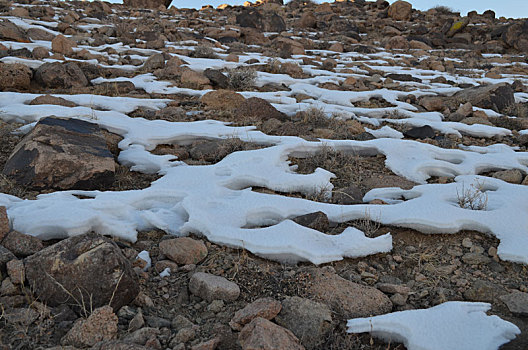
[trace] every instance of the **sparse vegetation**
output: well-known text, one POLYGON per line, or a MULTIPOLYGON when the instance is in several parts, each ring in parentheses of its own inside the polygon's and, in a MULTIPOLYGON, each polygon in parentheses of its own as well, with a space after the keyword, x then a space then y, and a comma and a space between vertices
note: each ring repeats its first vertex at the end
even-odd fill
POLYGON ((211 47, 203 46, 198 45, 194 49, 190 54, 191 57, 200 58, 209 58, 214 59, 219 57, 211 47))
POLYGON ((438 5, 433 7, 429 10, 435 10, 438 14, 447 15, 452 15, 456 14, 456 11, 453 9, 447 6, 442 5, 438 5))
POLYGON ((257 76, 256 70, 250 67, 240 67, 238 68, 229 70, 228 74, 229 80, 229 86, 234 90, 249 90, 254 87, 257 76))
POLYGON ((457 188, 457 201, 459 206, 464 209, 477 210, 486 210, 488 200, 488 196, 483 189, 483 182, 476 181, 468 186, 467 188, 465 184, 462 184, 460 191, 457 188))

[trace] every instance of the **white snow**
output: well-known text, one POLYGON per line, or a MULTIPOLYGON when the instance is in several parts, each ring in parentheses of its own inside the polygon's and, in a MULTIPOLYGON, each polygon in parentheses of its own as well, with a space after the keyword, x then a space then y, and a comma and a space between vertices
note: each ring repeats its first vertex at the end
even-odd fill
POLYGON ((146 266, 142 269, 145 271, 147 271, 152 265, 152 259, 151 259, 148 251, 143 250, 138 254, 137 258, 140 259, 144 260, 146 262, 146 266))
POLYGON ((514 339, 520 332, 519 328, 513 324, 493 315, 489 316, 485 314, 492 306, 487 303, 453 302, 447 302, 428 309, 403 311, 373 317, 352 319, 347 322, 348 333, 360 333, 369 332, 373 335, 388 341, 402 342, 408 350, 442 350, 453 349, 476 350, 496 350, 502 345, 514 339))

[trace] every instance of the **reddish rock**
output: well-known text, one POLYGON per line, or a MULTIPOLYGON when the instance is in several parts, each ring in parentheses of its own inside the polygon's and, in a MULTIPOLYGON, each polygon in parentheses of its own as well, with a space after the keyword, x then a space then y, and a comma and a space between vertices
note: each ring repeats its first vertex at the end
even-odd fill
POLYGON ((25 279, 25 275, 24 264, 22 260, 15 259, 11 259, 6 265, 7 273, 11 280, 13 284, 18 285, 20 285, 24 283, 25 279))
POLYGON ((78 106, 73 102, 72 102, 60 97, 56 97, 51 95, 42 95, 33 99, 29 104, 32 105, 41 105, 45 104, 50 105, 57 105, 69 107, 73 107, 78 106))
POLYGON ((403 1, 399 0, 395 2, 389 7, 388 13, 389 17, 397 21, 408 21, 411 19, 412 9, 412 4, 406 1, 403 1))
POLYGON ((6 19, 1 21, 0 22, 0 39, 7 41, 25 42, 26 43, 30 42, 29 38, 25 32, 10 21, 6 19))
POLYGON ((6 207, 4 206, 0 206, 0 244, 10 230, 9 219, 7 215, 6 207))
POLYGON ((53 52, 62 54, 68 56, 72 54, 73 53, 73 49, 76 45, 76 43, 62 35, 63 34, 58 34, 52 41, 52 50, 53 52))
POLYGON ((261 317, 257 317, 243 328, 239 336, 239 340, 243 350, 274 350, 278 349, 285 350, 303 350, 304 348, 300 343, 297 337, 292 332, 261 317))
POLYGON ((161 5, 165 8, 169 7, 172 1, 173 0, 123 0, 123 5, 129 7, 134 8, 155 9, 159 9, 161 5))
POLYGON ((239 119, 243 119, 247 118, 257 120, 265 120, 273 118, 283 121, 289 120, 288 118, 284 113, 280 112, 267 101, 263 99, 255 97, 252 97, 245 100, 234 112, 235 118, 239 119))
POLYGON ((215 90, 209 92, 202 96, 201 101, 206 107, 217 110, 234 110, 240 106, 245 100, 243 96, 233 91, 229 90, 215 90))
POLYGON ((335 312, 339 312, 345 318, 350 318, 363 317, 382 314, 390 312, 392 308, 392 303, 388 297, 382 292, 375 288, 362 285, 349 281, 332 272, 321 269, 312 269, 311 274, 313 281, 308 291, 310 295, 331 307, 335 312))
POLYGON ((40 85, 47 88, 57 88, 68 89, 74 87, 83 87, 89 84, 87 79, 83 72, 75 62, 70 62, 64 63, 55 62, 51 63, 45 63, 38 68, 35 73, 34 76, 35 81, 40 85))
POLYGON ((205 244, 201 241, 192 239, 188 237, 179 237, 181 238, 169 239, 161 241, 159 245, 160 251, 163 254, 173 261, 181 265, 196 264, 202 261, 207 256, 208 252, 205 244))
POLYGON ((421 106, 422 106, 428 111, 441 111, 445 109, 445 105, 444 100, 440 97, 433 96, 433 97, 429 96, 421 99, 420 102, 421 106))
POLYGON ((43 249, 43 244, 41 240, 33 236, 21 233, 13 230, 8 233, 1 242, 2 245, 14 254, 19 257, 25 257, 34 254, 43 249))
POLYGON ((61 345, 70 345, 81 348, 93 346, 99 342, 112 340, 117 337, 118 327, 118 318, 114 313, 110 306, 104 306, 93 311, 93 313, 86 319, 78 319, 73 326, 61 340, 61 345))
POLYGON ((237 311, 229 323, 232 329, 239 331, 243 328, 243 326, 250 322, 254 319, 258 317, 265 318, 263 319, 272 320, 280 312, 282 307, 280 302, 271 298, 260 298, 249 304, 242 309, 237 311))

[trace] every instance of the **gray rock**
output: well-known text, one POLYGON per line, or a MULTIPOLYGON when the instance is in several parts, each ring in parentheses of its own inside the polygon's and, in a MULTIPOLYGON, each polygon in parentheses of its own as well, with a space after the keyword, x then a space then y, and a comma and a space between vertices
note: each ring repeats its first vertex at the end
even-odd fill
POLYGON ((43 249, 43 244, 41 240, 35 237, 14 231, 10 231, 7 235, 2 242, 2 245, 18 257, 25 257, 34 254, 43 249))
POLYGON ((528 293, 520 292, 513 292, 513 293, 499 297, 506 305, 510 311, 514 314, 521 316, 528 316, 528 293))
POLYGON ((320 211, 311 213, 295 217, 295 218, 291 219, 298 224, 318 231, 323 232, 327 231, 329 227, 329 220, 326 214, 320 211))
POLYGON ((333 330, 331 310, 324 304, 307 299, 294 296, 295 297, 288 297, 282 301, 282 309, 275 319, 278 324, 292 331, 305 347, 307 349, 318 349, 320 344, 322 343, 329 332, 333 330))
POLYGON ((116 310, 131 302, 139 293, 138 278, 131 265, 114 242, 110 239, 96 234, 87 234, 69 238, 52 245, 25 259, 27 281, 41 300, 51 306, 55 306, 65 303, 72 303, 79 307, 83 300, 94 308, 110 304, 116 310))
POLYGON ((89 82, 83 72, 76 63, 72 62, 64 63, 54 62, 52 63, 45 63, 36 70, 34 76, 35 81, 40 85, 46 88, 52 88, 67 89, 75 87, 84 87, 89 85, 89 82))
POLYGON ((487 264, 492 261, 491 260, 490 258, 480 253, 478 253, 471 252, 463 255, 462 258, 463 262, 470 265, 476 265, 487 264))
POLYGON ((492 176, 493 177, 509 183, 515 184, 519 184, 523 181, 523 177, 524 177, 521 171, 517 169, 510 169, 508 170, 504 170, 495 172, 492 176))
POLYGON ((234 301, 240 296, 240 289, 236 283, 230 281, 223 277, 201 272, 193 274, 189 283, 189 291, 193 294, 202 298, 210 302, 216 299, 227 301, 234 301))
POLYGON ((505 109, 515 103, 514 94, 513 96, 514 91, 509 84, 501 83, 501 84, 473 87, 465 89, 456 93, 452 98, 458 103, 470 103, 474 106, 487 109, 492 109, 495 111, 500 112, 505 111, 505 109))
POLYGON ((464 292, 464 296, 466 300, 472 301, 485 302, 491 302, 495 300, 499 295, 503 293, 503 289, 496 285, 491 282, 483 280, 477 280, 473 282, 469 289, 464 292))

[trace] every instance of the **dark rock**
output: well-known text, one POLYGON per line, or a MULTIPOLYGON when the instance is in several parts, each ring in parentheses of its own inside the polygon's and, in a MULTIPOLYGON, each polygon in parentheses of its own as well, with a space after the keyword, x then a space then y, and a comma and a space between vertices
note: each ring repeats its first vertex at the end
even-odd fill
POLYGON ((409 138, 418 139, 434 138, 435 137, 435 133, 433 129, 428 125, 425 125, 421 127, 416 127, 412 128, 404 133, 404 136, 409 138))
POLYGON ((263 99, 255 97, 247 98, 234 112, 235 117, 240 119, 247 118, 259 120, 264 120, 268 119, 273 118, 283 121, 289 120, 288 118, 284 113, 280 112, 267 101, 263 99))
POLYGON ((501 84, 473 87, 467 88, 456 93, 453 97, 454 103, 464 103, 469 102, 474 106, 487 109, 491 109, 497 112, 502 112, 515 103, 514 92, 509 84, 501 83, 501 84))
POLYGON ((12 41, 28 43, 30 42, 29 38, 25 32, 10 21, 6 19, 1 21, 0 22, 0 39, 7 41, 12 41))
POLYGON ((413 76, 409 74, 393 73, 386 75, 386 78, 389 78, 396 81, 407 81, 422 82, 422 80, 413 76))
POLYGON ((502 288, 489 281, 483 280, 477 280, 473 282, 469 289, 464 292, 464 298, 469 301, 486 302, 492 302, 499 296, 504 293, 502 288))
POLYGON ((127 7, 135 8, 152 9, 157 9, 161 6, 168 8, 173 0, 123 0, 123 5, 127 7))
POLYGON ((108 149, 104 137, 96 124, 74 119, 69 120, 49 117, 41 120, 30 133, 26 135, 16 147, 4 167, 3 174, 14 179, 18 184, 35 188, 84 189, 99 189, 110 185, 114 179, 115 165, 113 156, 108 149))
POLYGON ((226 89, 229 85, 229 78, 222 73, 221 71, 209 68, 204 71, 204 75, 210 80, 214 88, 215 87, 216 87, 220 89, 226 89))
POLYGON ((43 249, 43 244, 41 240, 35 237, 14 231, 10 231, 6 236, 1 242, 2 245, 18 257, 25 257, 34 254, 43 249))
POLYGON ((94 308, 109 304, 116 310, 129 303, 138 295, 139 291, 137 276, 130 263, 123 255, 118 247, 112 240, 96 234, 86 234, 66 239, 49 247, 25 259, 27 281, 41 300, 51 306, 57 306, 65 303, 74 304, 76 308, 81 307, 83 301, 87 307, 94 308))
POLYGON ((333 191, 333 196, 332 198, 334 203, 339 204, 346 205, 359 204, 363 204, 363 193, 359 187, 355 186, 351 186, 333 191))
POLYGON ((83 72, 76 63, 72 62, 64 63, 52 62, 54 63, 45 63, 38 68, 35 73, 34 76, 35 81, 41 86, 49 88, 57 88, 68 89, 74 87, 84 87, 89 85, 89 82, 83 72))
POLYGON ((328 230, 329 226, 329 222, 328 218, 326 214, 320 211, 317 212, 311 213, 295 217, 295 218, 291 219, 298 224, 319 231, 324 232, 328 230))
POLYGON ((7 89, 25 90, 29 89, 32 76, 31 69, 24 65, 19 63, 10 64, 0 63, 0 90, 4 91, 7 89))

